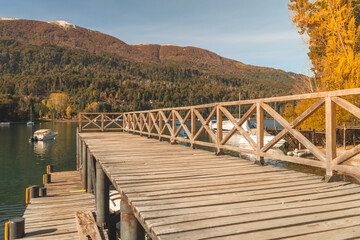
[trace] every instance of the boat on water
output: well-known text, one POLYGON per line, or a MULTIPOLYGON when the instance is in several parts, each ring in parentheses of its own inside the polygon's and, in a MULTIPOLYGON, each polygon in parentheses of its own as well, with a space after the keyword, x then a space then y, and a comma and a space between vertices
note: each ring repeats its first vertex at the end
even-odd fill
POLYGON ((10 122, 0 122, 0 126, 10 126, 10 122))
MULTIPOLYGON (((188 136, 184 128, 183 127, 180 131, 180 132, 178 136, 186 138, 188 138, 188 136)), ((180 121, 176 121, 176 130, 181 126, 181 122, 180 121)))
POLYGON ((33 136, 30 139, 30 141, 41 141, 54 139, 58 134, 58 132, 54 132, 50 129, 41 129, 36 131, 35 131, 33 136))
MULTIPOLYGON (((232 145, 239 146, 245 148, 250 148, 250 144, 249 143, 244 136, 243 136, 239 134, 238 135, 234 135, 228 142, 232 145)), ((249 120, 246 120, 241 126, 250 136, 252 140, 256 143, 257 143, 257 139, 256 128, 251 124, 249 120)), ((233 129, 234 125, 230 120, 224 120, 222 124, 222 129, 225 135, 227 131, 229 131, 233 129)), ((264 130, 264 146, 268 143, 275 137, 264 130)), ((212 120, 209 124, 210 128, 214 131, 217 131, 217 124, 216 120, 212 120)), ((275 148, 279 148, 283 146, 286 140, 282 139, 281 139, 272 147, 275 148)), ((240 121, 237 118, 236 121, 240 121)))

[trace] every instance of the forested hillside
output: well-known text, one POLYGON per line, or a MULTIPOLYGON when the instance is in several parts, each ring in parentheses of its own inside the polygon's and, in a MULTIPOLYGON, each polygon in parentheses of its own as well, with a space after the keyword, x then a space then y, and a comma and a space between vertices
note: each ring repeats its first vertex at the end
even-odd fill
POLYGON ((297 92, 294 88, 295 76, 278 70, 263 72, 259 71, 246 75, 222 75, 205 71, 185 63, 181 64, 170 62, 159 64, 134 62, 110 53, 94 54, 82 50, 65 48, 44 44, 38 46, 20 43, 14 40, 0 40, 0 121, 11 120, 28 120, 30 106, 32 107, 35 117, 59 118, 72 116, 79 111, 124 111, 189 105, 223 101, 237 100, 239 91, 244 99, 285 95, 297 92))

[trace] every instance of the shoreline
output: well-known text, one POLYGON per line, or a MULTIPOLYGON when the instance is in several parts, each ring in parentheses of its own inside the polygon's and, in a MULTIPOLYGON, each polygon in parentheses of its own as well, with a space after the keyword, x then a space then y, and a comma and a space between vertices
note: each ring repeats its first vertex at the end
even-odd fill
MULTIPOLYGON (((32 121, 35 123, 50 122, 78 122, 78 119, 67 119, 65 120, 44 120, 32 121)), ((4 121, 1 123, 7 122, 5 123, 9 122, 11 124, 25 124, 28 122, 26 121, 4 121)))

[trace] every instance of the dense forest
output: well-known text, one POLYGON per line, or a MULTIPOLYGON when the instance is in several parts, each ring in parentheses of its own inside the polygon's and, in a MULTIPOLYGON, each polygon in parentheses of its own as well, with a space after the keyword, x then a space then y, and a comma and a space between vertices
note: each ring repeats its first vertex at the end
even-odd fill
POLYGON ((162 64, 142 63, 126 60, 116 55, 107 53, 99 54, 94 54, 81 50, 57 47, 47 44, 38 46, 20 43, 14 40, 0 40, 0 121, 13 121, 28 120, 30 108, 35 118, 46 118, 51 119, 70 118, 80 111, 98 111, 102 112, 139 110, 177 106, 182 106, 222 101, 237 100, 240 91, 243 99, 288 95, 293 89, 295 82, 293 78, 287 74, 279 74, 280 71, 252 73, 248 75, 227 75, 202 71, 200 68, 183 63, 166 62, 162 64))

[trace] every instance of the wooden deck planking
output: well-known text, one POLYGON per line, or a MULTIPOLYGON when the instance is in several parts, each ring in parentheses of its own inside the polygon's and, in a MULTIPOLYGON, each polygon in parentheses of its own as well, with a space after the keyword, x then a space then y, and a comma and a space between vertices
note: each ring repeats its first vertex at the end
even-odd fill
POLYGON ((73 171, 71 172, 56 172, 51 174, 51 183, 46 184, 47 192, 47 196, 31 199, 31 204, 28 205, 23 216, 25 219, 25 238, 30 239, 37 239, 41 240, 50 239, 78 239, 78 233, 75 216, 75 212, 82 210, 86 210, 95 211, 95 204, 94 195, 87 193, 70 193, 70 191, 81 190, 80 172, 73 171))
POLYGON ((321 181, 321 177, 270 166, 257 166, 248 161, 229 156, 215 156, 214 153, 201 150, 192 150, 180 145, 172 145, 168 143, 124 133, 80 133, 81 137, 93 155, 100 163, 114 185, 128 200, 140 222, 155 239, 262 239, 283 238, 306 239, 319 236, 330 239, 337 235, 341 238, 360 238, 360 232, 357 227, 360 223, 360 186, 343 182, 325 183, 321 181))

